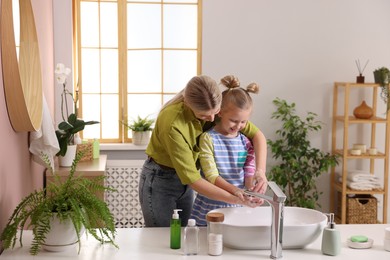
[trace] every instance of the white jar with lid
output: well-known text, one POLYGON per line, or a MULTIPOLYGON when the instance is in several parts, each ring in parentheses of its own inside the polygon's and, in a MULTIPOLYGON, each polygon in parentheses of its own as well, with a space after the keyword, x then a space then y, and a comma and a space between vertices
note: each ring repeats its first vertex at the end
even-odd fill
POLYGON ((206 215, 207 225, 207 236, 208 250, 208 254, 214 256, 221 255, 223 251, 223 228, 224 214, 219 212, 211 212, 206 215))

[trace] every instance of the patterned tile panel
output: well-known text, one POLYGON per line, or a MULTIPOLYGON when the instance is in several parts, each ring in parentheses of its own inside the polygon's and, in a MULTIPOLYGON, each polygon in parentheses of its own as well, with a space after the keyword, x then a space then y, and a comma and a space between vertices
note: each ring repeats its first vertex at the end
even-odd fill
POLYGON ((129 161, 122 160, 124 161, 107 161, 106 178, 106 184, 116 189, 116 192, 108 192, 105 194, 105 198, 111 211, 114 215, 116 222, 116 228, 135 228, 144 227, 144 223, 141 209, 138 198, 138 188, 139 176, 144 161, 135 160, 129 161))

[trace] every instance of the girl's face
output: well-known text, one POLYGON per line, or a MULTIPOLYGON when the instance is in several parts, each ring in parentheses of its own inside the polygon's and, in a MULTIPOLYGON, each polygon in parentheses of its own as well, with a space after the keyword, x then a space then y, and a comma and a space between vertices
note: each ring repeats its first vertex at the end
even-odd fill
POLYGON ((196 117, 197 118, 204 121, 210 121, 210 122, 214 121, 215 117, 215 115, 219 113, 220 109, 221 108, 216 108, 206 111, 199 111, 193 110, 194 114, 196 117))
POLYGON ((249 119, 252 110, 251 108, 245 109, 241 109, 234 105, 230 103, 225 106, 219 113, 220 120, 216 127, 217 131, 222 134, 229 137, 233 137, 237 136, 238 132, 243 129, 246 125, 249 119))

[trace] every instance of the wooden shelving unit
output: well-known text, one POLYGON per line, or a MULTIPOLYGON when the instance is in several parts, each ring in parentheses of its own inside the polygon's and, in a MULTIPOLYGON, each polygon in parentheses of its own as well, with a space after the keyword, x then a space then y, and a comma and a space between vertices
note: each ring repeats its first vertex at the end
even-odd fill
MULTIPOLYGON (((339 214, 336 216, 340 223, 346 224, 347 196, 352 195, 366 194, 373 195, 379 195, 383 197, 382 203, 383 207, 383 223, 387 223, 388 186, 389 158, 390 115, 384 111, 377 111, 378 102, 382 101, 379 96, 381 90, 379 84, 369 83, 364 84, 362 83, 334 82, 333 105, 332 130, 332 153, 340 155, 338 170, 341 168, 341 183, 336 172, 336 167, 332 167, 331 173, 330 194, 330 212, 335 212, 337 215, 336 204, 340 206, 339 214), (383 161, 383 189, 378 189, 367 191, 356 190, 350 189, 347 185, 348 163, 351 160, 369 160, 369 170, 371 174, 377 175, 381 173, 375 172, 375 163, 378 159, 383 161), (378 151, 378 155, 369 155, 368 153, 360 155, 354 155, 350 154, 350 141, 358 142, 355 140, 349 140, 349 135, 350 127, 356 124, 365 124, 370 126, 370 143, 366 143, 367 147, 375 147, 378 145, 377 140, 378 133, 385 137, 384 151, 378 151), (369 119, 358 119, 353 116, 353 109, 350 108, 350 100, 351 92, 360 88, 365 88, 372 92, 372 105, 374 116, 369 119), (384 131, 379 131, 377 128, 378 123, 384 125, 384 131), (341 197, 341 201, 338 201, 338 193, 341 197), (377 116, 382 113, 384 117, 377 116), (339 102, 343 105, 339 107, 339 102), (337 141, 338 136, 341 141, 337 141), (342 134, 340 137, 341 131, 342 128, 342 134), (344 96, 342 100, 342 93, 344 96)), ((360 101, 354 100, 353 104, 360 101)))

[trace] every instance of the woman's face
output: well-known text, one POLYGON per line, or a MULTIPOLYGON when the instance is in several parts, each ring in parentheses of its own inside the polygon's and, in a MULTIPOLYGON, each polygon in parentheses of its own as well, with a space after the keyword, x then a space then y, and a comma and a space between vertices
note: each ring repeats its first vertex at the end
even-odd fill
POLYGON ((205 111, 199 111, 193 110, 194 114, 196 117, 197 118, 204 121, 210 121, 210 122, 214 121, 215 117, 215 115, 219 113, 220 109, 221 108, 216 108, 214 109, 213 109, 205 111))

